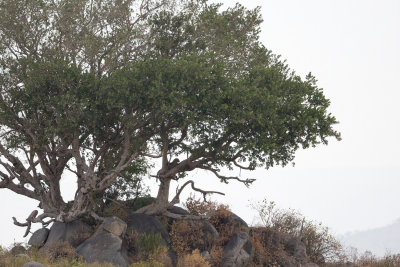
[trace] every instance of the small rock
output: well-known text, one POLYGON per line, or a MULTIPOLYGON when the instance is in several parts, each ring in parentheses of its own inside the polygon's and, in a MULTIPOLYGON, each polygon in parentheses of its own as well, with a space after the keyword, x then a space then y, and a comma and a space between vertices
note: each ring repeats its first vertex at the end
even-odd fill
POLYGON ((200 252, 202 253, 200 254, 203 259, 208 262, 212 261, 211 260, 211 257, 209 252, 207 251, 202 251, 204 252, 200 252))
POLYGON ((24 254, 26 251, 25 247, 24 247, 21 245, 18 245, 14 246, 12 249, 11 247, 10 253, 15 256, 16 255, 20 254, 24 254))
POLYGON ((25 263, 22 267, 46 267, 45 265, 35 262, 27 262, 29 263, 25 263))
POLYGON ((306 251, 306 247, 304 243, 299 239, 301 238, 293 237, 287 242, 285 246, 290 255, 295 256, 293 257, 297 260, 295 261, 301 263, 307 263, 309 260, 306 251))
POLYGON ((244 267, 249 265, 252 260, 254 253, 254 249, 247 232, 238 232, 233 235, 230 239, 226 246, 225 245, 224 252, 223 267, 244 267))
POLYGON ((33 233, 28 242, 29 245, 39 248, 43 246, 45 243, 48 237, 50 230, 46 228, 41 228, 33 233))
POLYGON ((102 225, 103 229, 110 233, 111 233, 119 237, 123 237, 125 234, 127 228, 127 224, 123 221, 117 217, 113 216, 113 217, 105 219, 102 225))

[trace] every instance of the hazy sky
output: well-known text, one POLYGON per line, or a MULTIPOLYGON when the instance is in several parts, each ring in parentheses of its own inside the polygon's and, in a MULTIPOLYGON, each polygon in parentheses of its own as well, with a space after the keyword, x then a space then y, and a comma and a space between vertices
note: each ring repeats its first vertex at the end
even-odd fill
MULTIPOLYGON (((264 21, 262 25, 261 40, 267 47, 287 60, 290 67, 303 77, 310 71, 316 76, 327 97, 331 100, 331 111, 341 123, 337 127, 344 139, 340 142, 333 140, 328 145, 297 152, 295 167, 261 169, 251 173, 242 171, 241 176, 250 176, 258 179, 249 189, 240 184, 234 183, 227 185, 220 184, 216 178, 204 172, 194 172, 191 176, 201 188, 225 191, 226 197, 213 197, 218 201, 229 204, 234 212, 241 216, 249 223, 254 222, 255 214, 248 205, 264 198, 275 201, 279 207, 297 209, 310 219, 322 222, 337 234, 387 225, 400 217, 400 162, 400 143, 398 139, 400 128, 400 82, 400 0, 369 1, 363 0, 293 0, 261 1, 238 1, 250 8, 261 6, 264 21)), ((1 190, 0 245, 9 245, 13 240, 22 241, 23 229, 12 224, 12 215, 23 221, 35 207, 37 203, 6 190, 1 190)), ((63 180, 66 189, 65 196, 73 196, 72 182, 63 180)), ((222 1, 231 7, 236 1, 222 1)), ((183 198, 191 192, 187 189, 183 198)))

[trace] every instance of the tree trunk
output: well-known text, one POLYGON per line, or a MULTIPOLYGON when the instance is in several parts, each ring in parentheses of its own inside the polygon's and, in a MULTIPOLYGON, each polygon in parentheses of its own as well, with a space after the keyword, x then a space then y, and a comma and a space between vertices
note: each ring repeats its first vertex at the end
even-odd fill
POLYGON ((160 180, 160 184, 157 196, 154 202, 151 204, 140 209, 135 212, 137 213, 144 213, 150 215, 163 214, 169 206, 169 192, 171 179, 165 178, 161 179, 160 180))

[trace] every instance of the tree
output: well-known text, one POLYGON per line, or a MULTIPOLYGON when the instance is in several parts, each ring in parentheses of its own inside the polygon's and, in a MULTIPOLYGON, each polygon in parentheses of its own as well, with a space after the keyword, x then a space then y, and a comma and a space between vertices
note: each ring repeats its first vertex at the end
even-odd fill
POLYGON ((285 165, 293 160, 295 151, 322 143, 326 144, 329 137, 341 138, 332 127, 337 121, 328 111, 329 103, 311 75, 304 80, 291 71, 288 66, 258 41, 261 20, 258 9, 248 10, 239 5, 221 12, 220 5, 211 5, 202 0, 184 1, 152 1, 40 0, 1 0, 0 5, 0 123, 2 135, 0 146, 0 186, 39 201, 44 213, 33 212, 25 224, 14 220, 16 224, 30 227, 31 222, 70 221, 88 213, 99 220, 95 195, 102 194, 118 182, 141 172, 148 159, 159 158, 162 166, 155 176, 160 182, 159 192, 154 203, 138 212, 175 216, 167 211, 168 207, 179 202, 179 194, 187 185, 204 194, 217 193, 196 188, 193 181, 185 182, 169 202, 169 188, 171 180, 184 178, 189 171, 203 169, 212 172, 224 183, 234 179, 249 186, 254 180, 223 176, 220 172, 221 167, 250 169, 263 166, 269 168, 276 164, 285 165), (77 177, 77 191, 73 201, 66 204, 60 195, 60 177, 69 171, 77 177))

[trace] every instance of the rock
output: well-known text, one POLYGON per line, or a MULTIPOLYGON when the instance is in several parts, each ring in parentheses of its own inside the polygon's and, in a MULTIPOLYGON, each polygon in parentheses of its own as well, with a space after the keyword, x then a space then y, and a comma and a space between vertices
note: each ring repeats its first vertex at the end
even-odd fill
POLYGON ((234 227, 235 230, 238 231, 244 231, 248 232, 249 230, 248 224, 241 218, 232 212, 228 212, 231 213, 225 216, 220 216, 220 224, 222 225, 234 227))
POLYGON ((210 262, 212 259, 210 253, 207 251, 202 251, 204 252, 200 252, 202 253, 200 254, 203 259, 208 262, 210 262))
POLYGON ((45 243, 48 237, 50 230, 46 228, 41 228, 33 233, 28 242, 29 245, 39 248, 43 246, 45 243))
POLYGON ((21 266, 24 267, 46 267, 45 265, 35 262, 30 262, 26 263, 23 265, 21 266))
POLYGON ((227 244, 224 249, 224 257, 222 267, 242 267, 247 266, 251 263, 254 253, 254 249, 247 232, 238 232, 232 236, 227 244))
POLYGON ((319 267, 317 264, 313 263, 304 263, 306 264, 301 264, 300 267, 319 267))
POLYGON ((76 220, 71 222, 65 223, 59 222, 55 222, 50 229, 50 231, 46 242, 42 249, 46 249, 51 243, 58 242, 62 242, 66 241, 72 246, 76 248, 79 245, 85 240, 90 237, 93 232, 93 229, 85 223, 79 220, 76 220))
POLYGON ((300 263, 302 263, 300 264, 309 262, 308 255, 307 257, 306 251, 306 247, 304 243, 299 239, 301 238, 294 237, 290 239, 289 239, 285 245, 285 247, 286 251, 296 259, 296 262, 300 263))
POLYGON ((12 249, 11 247, 10 253, 15 256, 19 254, 24 254, 26 251, 25 247, 24 247, 21 245, 15 245, 12 249))
POLYGON ((168 211, 175 214, 184 215, 190 215, 190 212, 185 209, 182 208, 177 206, 172 206, 166 209, 168 210, 168 211))
POLYGON ((219 234, 215 227, 209 222, 205 220, 200 220, 202 221, 188 221, 193 224, 194 224, 194 227, 199 227, 195 225, 201 224, 200 228, 203 234, 202 239, 202 243, 203 245, 199 247, 193 248, 191 249, 199 249, 200 251, 209 250, 210 250, 214 243, 219 237, 219 234))
POLYGON ((219 235, 225 238, 226 237, 228 238, 232 236, 232 233, 241 232, 245 232, 249 233, 249 228, 246 222, 238 216, 235 214, 229 211, 230 210, 221 209, 213 216, 208 220, 216 229, 218 231, 219 235))
POLYGON ((139 234, 147 234, 147 235, 160 233, 160 234, 162 238, 162 246, 168 246, 170 242, 169 234, 164 226, 159 220, 154 217, 144 214, 138 213, 134 213, 129 216, 127 226, 127 230, 130 231, 134 231, 138 233, 139 234))
POLYGON ((105 262, 114 264, 118 266, 126 267, 129 266, 129 262, 126 249, 124 245, 123 238, 127 225, 123 221, 116 217, 107 218, 99 227, 95 234, 78 246, 76 250, 77 254, 83 257, 83 259, 90 263, 96 262, 103 263, 105 262))
POLYGON ((103 229, 119 237, 123 237, 125 234, 127 228, 127 224, 123 221, 117 217, 113 216, 115 217, 107 218, 105 219, 102 225, 103 229))

